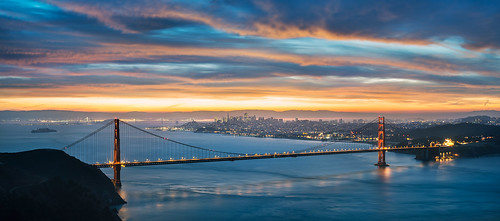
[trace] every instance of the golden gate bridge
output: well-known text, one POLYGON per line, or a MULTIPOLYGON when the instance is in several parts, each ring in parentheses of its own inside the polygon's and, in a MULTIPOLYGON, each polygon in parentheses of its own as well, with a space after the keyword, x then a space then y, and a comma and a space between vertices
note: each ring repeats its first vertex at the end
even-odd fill
POLYGON ((385 160, 385 153, 389 150, 408 150, 436 148, 423 146, 417 147, 387 147, 385 144, 385 117, 378 117, 378 134, 377 141, 378 145, 357 147, 358 143, 336 142, 330 142, 300 150, 288 152, 272 153, 242 153, 223 151, 188 144, 155 134, 118 119, 111 120, 95 131, 63 148, 66 153, 77 158, 82 161, 98 168, 104 168, 109 167, 114 168, 114 177, 113 181, 117 186, 121 186, 120 175, 121 167, 176 164, 229 161, 262 159, 298 157, 322 155, 343 154, 374 152, 378 152, 378 160, 375 165, 381 167, 389 166, 385 160))

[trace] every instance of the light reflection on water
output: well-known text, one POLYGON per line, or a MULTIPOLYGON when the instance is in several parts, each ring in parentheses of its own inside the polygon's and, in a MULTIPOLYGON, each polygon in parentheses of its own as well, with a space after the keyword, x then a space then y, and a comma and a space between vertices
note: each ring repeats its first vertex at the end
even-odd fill
MULTIPOLYGON (((414 160, 414 156, 391 153, 387 153, 387 161, 392 166, 380 169, 372 165, 377 161, 377 153, 354 154, 228 162, 122 168, 123 187, 119 194, 128 202, 118 212, 124 220, 259 220, 329 220, 333 219, 378 220, 434 220, 446 218, 456 220, 497 220, 500 215, 500 156, 428 163, 424 164, 414 160)), ((315 146, 318 142, 277 139, 266 139, 205 134, 163 132, 165 136, 195 145, 215 147, 221 150, 239 150, 251 152, 283 152, 315 146)), ((43 147, 61 147, 88 133, 94 126, 57 126, 58 134, 30 134, 31 127, 0 125, 0 150, 11 152, 43 147)), ((112 176, 112 169, 102 169, 105 174, 112 176)))
MULTIPOLYGON (((363 219, 367 216, 374 219, 394 219, 403 218, 412 220, 431 219, 447 216, 460 220, 473 219, 477 220, 496 218, 499 213, 499 204, 500 188, 494 184, 500 180, 499 171, 489 170, 494 166, 498 166, 498 157, 481 158, 484 167, 489 168, 487 172, 480 173, 477 169, 470 168, 462 170, 454 169, 458 165, 441 165, 437 163, 423 165, 404 155, 389 154, 387 159, 404 158, 415 165, 398 166, 394 164, 386 168, 369 168, 353 163, 348 165, 359 168, 345 173, 341 169, 312 175, 296 175, 292 172, 284 171, 284 164, 293 164, 293 160, 280 162, 270 169, 274 173, 258 172, 259 163, 268 164, 268 160, 254 161, 245 165, 238 165, 239 162, 230 162, 225 165, 212 164, 202 165, 180 165, 174 168, 166 166, 160 169, 146 168, 125 168, 123 176, 123 191, 132 193, 124 197, 129 202, 120 213, 122 218, 130 220, 152 219, 161 220, 161 217, 168 216, 174 220, 200 220, 208 213, 212 219, 280 219, 285 220, 292 216, 298 219, 328 219, 333 216, 342 219, 363 219), (165 177, 158 177, 147 183, 142 180, 136 180, 133 174, 141 174, 148 170, 164 171, 165 177), (242 166, 247 170, 243 174, 236 174, 224 169, 216 170, 227 167, 237 167, 236 171, 243 171, 242 166), (192 179, 206 174, 203 178, 192 179), (163 206, 154 206, 159 203, 163 206)), ((454 164, 460 163, 460 167, 465 167, 469 164, 475 164, 480 159, 457 159, 454 164)), ((321 161, 330 159, 319 157, 321 161)), ((308 159, 300 163, 307 163, 308 159)))
POLYGON ((383 168, 379 168, 378 167, 377 172, 382 181, 386 183, 389 182, 390 182, 391 172, 392 168, 388 167, 381 167, 383 168))

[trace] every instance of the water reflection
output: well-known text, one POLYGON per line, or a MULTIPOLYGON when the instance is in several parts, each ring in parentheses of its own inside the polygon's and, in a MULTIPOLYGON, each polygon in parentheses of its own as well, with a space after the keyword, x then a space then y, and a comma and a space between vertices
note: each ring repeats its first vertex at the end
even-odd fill
POLYGON ((377 172, 379 179, 385 183, 389 183, 390 181, 392 171, 391 167, 379 167, 377 170, 377 172))
POLYGON ((121 188, 117 189, 116 188, 117 193, 126 201, 127 197, 127 192, 122 190, 121 188))
MULTIPOLYGON (((288 219, 303 220, 364 220, 368 217, 373 220, 434 220, 446 217, 456 220, 497 220, 500 215, 500 167, 500 156, 472 159, 460 159, 424 164, 415 160, 411 155, 388 153, 388 160, 390 167, 378 169, 372 165, 376 158, 376 153, 359 154, 309 157, 302 158, 210 163, 194 165, 179 165, 126 168, 122 170, 122 189, 118 192, 127 202, 119 211, 119 216, 125 220, 229 220, 284 220, 288 219)), ((169 138, 188 141, 194 145, 222 147, 225 151, 270 152, 281 152, 313 146, 311 142, 280 139, 265 139, 204 134, 180 133, 168 133, 169 138)), ((56 146, 69 143, 76 137, 84 136, 90 131, 67 126, 57 129, 67 134, 67 140, 53 141, 20 137, 25 128, 17 127, 0 130, 0 145, 4 151, 21 151, 23 146, 33 147, 56 146)), ((114 172, 110 169, 101 170, 112 178, 114 172)))

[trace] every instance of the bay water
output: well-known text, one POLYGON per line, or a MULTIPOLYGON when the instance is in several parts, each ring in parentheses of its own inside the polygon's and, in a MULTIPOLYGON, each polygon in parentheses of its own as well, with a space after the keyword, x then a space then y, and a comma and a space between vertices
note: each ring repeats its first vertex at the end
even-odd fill
MULTIPOLYGON (((122 168, 120 195, 128 202, 119 209, 119 216, 125 220, 404 220, 500 220, 500 156, 489 156, 478 158, 459 158, 451 161, 424 163, 415 160, 413 155, 387 153, 387 161, 391 167, 379 168, 373 165, 377 159, 377 153, 350 154, 227 162, 218 162, 177 165, 164 165, 122 168)), ((250 153, 281 152, 298 150, 322 144, 318 141, 244 137, 215 134, 203 134, 188 132, 175 132, 153 131, 159 135, 190 144, 217 150, 250 153)), ((10 124, 0 124, 0 152, 15 152, 41 148, 52 148, 59 149, 97 129, 101 125, 52 125, 48 127, 59 131, 55 133, 31 133, 30 131, 41 126, 10 124)), ((105 168, 101 170, 112 179, 113 170, 105 168)))

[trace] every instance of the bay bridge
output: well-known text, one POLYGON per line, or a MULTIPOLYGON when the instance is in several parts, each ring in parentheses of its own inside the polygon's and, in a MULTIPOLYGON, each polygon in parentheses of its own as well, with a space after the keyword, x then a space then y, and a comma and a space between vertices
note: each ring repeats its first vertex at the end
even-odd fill
POLYGON ((425 146, 413 147, 387 147, 385 143, 385 117, 378 117, 377 146, 358 148, 355 143, 339 142, 325 142, 323 144, 296 151, 275 153, 241 153, 217 150, 210 148, 197 146, 170 139, 140 128, 119 119, 111 120, 95 131, 63 148, 66 153, 77 158, 82 161, 98 168, 103 168, 110 167, 114 169, 114 177, 113 182, 117 187, 121 186, 120 172, 122 167, 194 163, 247 160, 298 157, 339 154, 347 154, 373 152, 378 152, 378 161, 374 164, 379 167, 383 167, 390 166, 386 163, 385 154, 387 150, 414 150, 423 149, 428 157, 428 152, 429 148, 438 148, 425 146))

